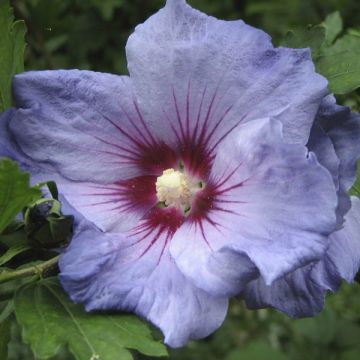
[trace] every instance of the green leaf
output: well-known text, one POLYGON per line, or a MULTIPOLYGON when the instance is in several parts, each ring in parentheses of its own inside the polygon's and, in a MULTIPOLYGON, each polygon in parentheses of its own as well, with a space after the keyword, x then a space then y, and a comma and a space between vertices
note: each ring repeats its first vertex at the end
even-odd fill
POLYGON ((357 164, 357 177, 355 182, 352 188, 349 193, 352 195, 356 196, 360 198, 360 159, 357 164))
POLYGON ((16 231, 7 233, 8 226, 4 231, 3 234, 0 234, 0 244, 4 246, 8 249, 12 247, 25 246, 29 244, 29 242, 27 236, 23 227, 16 231))
POLYGON ((26 245, 18 245, 20 246, 16 246, 12 247, 6 251, 3 255, 0 256, 0 266, 4 265, 6 263, 16 256, 30 249, 31 249, 31 247, 26 245))
POLYGON ((0 161, 0 234, 6 227, 23 208, 31 202, 41 197, 41 191, 38 189, 30 187, 29 182, 30 175, 27 173, 21 172, 17 164, 9 160, 5 159, 5 160, 0 161))
POLYGON ((305 48, 309 47, 312 51, 313 57, 316 56, 320 48, 324 42, 326 37, 326 28, 321 25, 316 26, 311 26, 304 30, 295 32, 292 31, 287 33, 284 40, 283 45, 288 47, 295 48, 305 48))
POLYGON ((328 79, 330 88, 331 91, 336 94, 346 94, 360 87, 360 37, 353 35, 347 34, 340 38, 330 47, 324 47, 321 54, 317 60, 316 58, 316 67, 318 71, 328 79))
POLYGON ((326 29, 326 43, 328 46, 332 44, 336 38, 341 32, 343 29, 343 22, 340 14, 338 11, 328 15, 323 23, 326 29))
POLYGON ((24 57, 25 43, 24 38, 26 30, 24 21, 19 21, 13 22, 14 19, 12 11, 9 6, 9 0, 0 0, 0 55, 0 112, 11 106, 11 85, 12 77, 17 73, 24 71, 24 57))
POLYGON ((4 322, 6 320, 10 317, 14 310, 13 300, 7 302, 3 310, 1 311, 0 316, 0 323, 4 322))
POLYGON ((346 94, 360 87, 360 35, 356 32, 352 31, 339 38, 338 37, 342 31, 343 26, 340 14, 337 12, 328 16, 323 24, 312 27, 308 27, 306 30, 288 33, 283 43, 288 47, 299 48, 311 47, 312 51, 312 57, 318 72, 328 79, 330 91, 336 94, 346 94))
POLYGON ((111 360, 115 359, 130 360, 132 356, 128 349, 134 349, 146 355, 153 356, 166 356, 167 352, 163 344, 153 339, 149 327, 141 320, 134 315, 122 314, 113 314, 109 315, 103 314, 86 313, 81 306, 72 303, 62 289, 56 278, 49 278, 39 282, 26 285, 17 292, 15 298, 15 313, 22 330, 24 342, 31 346, 36 358, 41 359, 47 359, 56 355, 60 347, 67 346, 77 360, 111 360))

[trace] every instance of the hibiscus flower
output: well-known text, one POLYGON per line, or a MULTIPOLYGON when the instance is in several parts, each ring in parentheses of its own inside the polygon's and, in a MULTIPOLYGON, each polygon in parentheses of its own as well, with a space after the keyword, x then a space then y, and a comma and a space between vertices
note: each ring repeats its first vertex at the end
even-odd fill
POLYGON ((274 48, 267 34, 240 21, 222 21, 193 10, 184 0, 168 0, 164 8, 137 28, 128 41, 126 49, 130 76, 120 76, 80 70, 28 72, 14 78, 14 96, 16 107, 1 115, 0 154, 17 160, 32 173, 34 181, 55 180, 69 210, 77 216, 76 235, 60 260, 61 282, 73 300, 85 304, 87 310, 128 310, 145 317, 162 330, 166 343, 173 347, 182 346, 189 340, 207 336, 220 326, 226 314, 229 297, 236 295, 244 298, 249 307, 273 306, 294 316, 310 315, 321 309, 325 291, 337 289, 342 278, 351 282, 359 265, 360 256, 357 213, 359 208, 357 199, 345 222, 344 217, 351 207, 347 192, 355 180, 356 160, 360 153, 360 118, 345 108, 337 106, 328 91, 326 79, 316 73, 309 49, 274 48))

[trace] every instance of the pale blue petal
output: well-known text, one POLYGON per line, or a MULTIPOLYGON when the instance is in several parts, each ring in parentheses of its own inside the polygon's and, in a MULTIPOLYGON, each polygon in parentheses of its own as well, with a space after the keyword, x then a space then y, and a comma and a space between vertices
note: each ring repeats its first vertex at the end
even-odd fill
POLYGON ((263 279, 261 278, 252 282, 247 286, 245 291, 241 295, 245 300, 246 304, 249 309, 256 309, 270 307, 281 311, 292 317, 297 317, 314 316, 322 310, 324 305, 324 299, 326 290, 315 282, 311 280, 310 273, 311 269, 308 266, 303 269, 297 270, 276 281, 270 285, 266 285, 263 279))
POLYGON ((329 170, 331 174, 338 193, 338 206, 337 210, 338 222, 338 226, 341 227, 344 216, 350 208, 351 204, 347 193, 356 179, 356 164, 357 160, 360 156, 360 117, 357 113, 352 113, 349 108, 337 105, 334 97, 329 94, 323 101, 315 120, 310 136, 308 144, 308 148, 315 153, 320 163, 329 170))
POLYGON ((337 202, 335 187, 328 171, 318 163, 312 153, 307 154, 307 150, 303 145, 287 144, 282 137, 281 124, 275 120, 264 119, 251 122, 241 126, 218 150, 210 178, 203 191, 213 183, 221 183, 202 221, 191 221, 191 211, 189 219, 176 233, 171 243, 171 252, 182 272, 191 278, 197 286, 215 294, 222 292, 233 294, 240 291, 247 281, 257 275, 256 267, 268 285, 285 274, 312 261, 322 258, 328 246, 328 235, 335 229, 336 223, 335 211, 337 202), (235 266, 222 267, 215 264, 236 264, 236 258, 239 264, 235 266))
POLYGON ((35 181, 55 180, 60 190, 76 208, 103 230, 122 231, 131 228, 156 202, 154 186, 156 177, 140 184, 138 180, 144 174, 153 176, 160 174, 163 169, 172 165, 172 157, 164 153, 168 149, 154 139, 138 108, 133 93, 130 78, 86 71, 70 70, 28 72, 16 76, 14 82, 14 96, 18 109, 11 109, 2 116, 2 126, 4 130, 0 135, 1 153, 21 162, 22 168, 31 170, 35 181), (139 201, 140 194, 144 194, 143 200, 139 201))
POLYGON ((141 236, 135 237, 126 237, 120 234, 101 233, 89 225, 74 237, 70 246, 60 260, 60 275, 61 283, 74 301, 85 304, 87 310, 121 310, 134 312, 148 320, 161 329, 164 334, 166 343, 172 347, 179 347, 185 345, 189 340, 203 338, 215 331, 222 323, 226 314, 228 301, 223 297, 215 297, 197 288, 180 272, 164 245, 166 238, 160 237, 147 251, 152 235, 140 242, 141 236))
POLYGON ((312 278, 327 289, 334 291, 336 291, 343 279, 350 283, 353 281, 360 267, 360 199, 356 197, 351 197, 351 208, 345 217, 343 229, 335 232, 330 236, 330 246, 323 260, 314 267, 312 271, 312 278))
POLYGON ((290 142, 306 144, 315 115, 322 99, 327 93, 327 80, 315 72, 309 49, 274 48, 268 35, 259 30, 247 25, 242 21, 222 21, 206 15, 192 8, 181 0, 172 0, 162 9, 143 24, 139 25, 129 39, 126 47, 129 71, 140 103, 149 119, 158 124, 158 129, 161 133, 165 127, 176 130, 167 141, 176 143, 178 137, 195 133, 201 138, 201 134, 205 133, 206 142, 216 146, 223 136, 239 123, 266 117, 273 117, 283 122, 285 139, 290 142))
POLYGON ((245 299, 247 305, 250 309, 272 307, 294 317, 312 316, 321 311, 324 306, 326 291, 337 291, 344 279, 349 283, 353 281, 360 267, 360 199, 352 197, 352 206, 345 218, 344 228, 333 233, 329 238, 329 247, 321 260, 298 269, 288 274, 277 280, 268 287, 262 278, 260 278, 248 284, 245 290, 240 296, 245 299))
POLYGON ((87 71, 71 70, 29 72, 14 76, 14 100, 19 109, 14 112, 8 126, 11 135, 23 153, 40 164, 51 168, 55 172, 70 180, 109 183, 143 174, 136 161, 140 149, 137 143, 144 144, 151 141, 143 127, 142 120, 137 112, 130 79, 126 77, 87 71))

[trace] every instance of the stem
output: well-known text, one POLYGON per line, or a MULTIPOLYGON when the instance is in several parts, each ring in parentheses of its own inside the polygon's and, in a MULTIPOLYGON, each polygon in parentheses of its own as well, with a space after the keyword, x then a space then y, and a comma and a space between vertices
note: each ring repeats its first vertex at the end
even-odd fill
POLYGON ((45 272, 56 265, 57 265, 58 261, 59 261, 60 255, 51 259, 40 264, 25 268, 18 270, 11 271, 7 271, 3 273, 0 273, 0 283, 2 283, 10 281, 19 278, 23 278, 25 277, 37 275, 41 277, 44 273, 45 272))

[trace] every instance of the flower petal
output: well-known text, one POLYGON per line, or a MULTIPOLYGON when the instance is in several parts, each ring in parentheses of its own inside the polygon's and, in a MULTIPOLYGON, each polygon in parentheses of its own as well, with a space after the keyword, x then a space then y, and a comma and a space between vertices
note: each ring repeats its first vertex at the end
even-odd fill
POLYGON ((327 80, 315 73, 309 49, 274 48, 267 34, 246 24, 242 21, 221 21, 193 9, 182 0, 167 0, 166 7, 137 27, 134 34, 130 36, 126 47, 129 71, 139 98, 139 103, 152 121, 159 124, 158 131, 168 128, 165 132, 173 134, 167 141, 175 143, 181 138, 196 137, 198 142, 202 141, 213 147, 229 132, 240 123, 259 118, 274 117, 283 123, 285 139, 289 142, 306 143, 308 138, 314 117, 322 99, 327 92, 327 80))
POLYGON ((312 280, 310 276, 311 269, 309 265, 304 268, 299 269, 275 281, 270 285, 266 285, 262 278, 257 279, 249 284, 241 295, 245 299, 248 309, 256 309, 270 307, 281 311, 292 317, 297 317, 312 316, 318 313, 323 309, 326 290, 312 280))
POLYGON ((336 291, 340 285, 342 280, 345 280, 350 283, 353 281, 360 267, 360 200, 356 197, 351 197, 351 209, 346 215, 343 229, 334 232, 330 237, 330 243, 329 248, 324 259, 315 266, 312 271, 312 278, 328 290, 336 291))
MULTIPOLYGON (((207 209, 198 219, 191 211, 188 220, 177 230, 171 243, 171 252, 182 272, 193 279, 194 283, 205 290, 216 294, 220 291, 238 292, 242 290, 233 286, 242 285, 256 275, 255 266, 268 285, 288 272, 322 257, 328 245, 327 237, 335 228, 336 191, 330 175, 302 145, 287 144, 282 137, 281 124, 275 120, 262 119, 243 125, 218 150, 210 179, 204 190, 204 201, 208 201, 207 208, 203 202, 200 209, 207 209), (223 276, 217 263, 230 264, 236 263, 235 251, 239 262, 232 274, 223 276), (220 282, 231 280, 232 287, 220 282), (216 274, 208 277, 209 272, 216 274), (206 192, 209 187, 214 189, 206 192)), ((224 269, 224 274, 230 270, 224 269)))
POLYGON ((268 307, 273 307, 294 317, 312 316, 321 311, 324 305, 326 290, 337 291, 342 281, 352 282, 360 266, 360 199, 353 197, 351 210, 346 216, 346 220, 343 229, 337 231, 330 235, 329 240, 329 248, 321 261, 307 265, 292 272, 277 280, 268 287, 262 278, 260 278, 248 284, 245 290, 241 295, 245 300, 247 305, 250 309, 254 309, 268 307))
POLYGON ((120 231, 129 229, 156 203, 155 190, 155 177, 165 169, 173 166, 177 160, 176 154, 163 143, 155 140, 148 125, 143 118, 132 95, 132 86, 129 78, 106 74, 76 70, 64 71, 29 72, 16 76, 14 83, 15 100, 20 109, 7 111, 4 121, 6 132, 0 134, 0 143, 4 142, 4 154, 13 158, 22 160, 25 168, 30 168, 37 180, 56 180, 60 191, 88 218, 104 230, 120 231))
POLYGON ((109 183, 150 173, 161 173, 160 169, 148 169, 160 159, 147 159, 149 149, 160 153, 162 149, 152 149, 162 145, 155 141, 147 124, 138 110, 137 105, 132 93, 132 86, 130 78, 88 71, 68 70, 28 72, 16 76, 14 82, 14 93, 16 105, 20 108, 9 122, 9 130, 24 153, 41 164, 45 164, 64 177, 71 180, 109 183))
POLYGON ((358 113, 351 112, 350 108, 337 105, 334 96, 330 95, 323 100, 315 121, 319 124, 326 133, 332 142, 337 155, 340 161, 339 170, 339 180, 345 190, 349 190, 355 181, 356 175, 356 163, 360 155, 360 144, 359 140, 360 136, 360 117, 358 113))
POLYGON ((41 167, 37 164, 30 158, 24 154, 17 144, 10 131, 9 130, 9 124, 12 119, 16 113, 15 109, 12 108, 0 114, 0 158, 6 157, 16 161, 20 166, 23 171, 29 171, 31 174, 30 182, 35 185, 35 184, 45 179, 48 180, 52 178, 49 173, 49 177, 46 177, 47 170, 41 167))
POLYGON ((127 238, 120 234, 110 234, 102 233, 89 226, 76 235, 66 252, 60 260, 60 279, 65 289, 75 302, 84 303, 88 311, 95 310, 119 310, 132 311, 150 321, 161 329, 165 336, 165 342, 172 347, 182 346, 191 339, 203 338, 217 329, 222 323, 226 314, 227 306, 227 299, 223 297, 217 298, 193 286, 179 270, 164 246, 167 237, 160 236, 150 249, 147 250, 151 236, 143 241, 135 238, 127 238))
POLYGON ((350 208, 351 204, 347 192, 351 187, 355 180, 356 174, 356 164, 357 160, 360 156, 360 143, 358 140, 360 137, 360 115, 350 112, 349 108, 337 105, 334 96, 328 95, 323 101, 315 120, 310 136, 308 144, 308 148, 315 153, 320 163, 329 170, 333 178, 335 184, 338 190, 338 200, 339 202, 337 212, 339 226, 341 227, 343 221, 343 217, 350 208))
POLYGON ((9 157, 14 158, 16 154, 16 151, 14 152, 12 143, 11 142, 8 135, 7 129, 7 125, 9 120, 12 116, 15 110, 14 109, 10 109, 0 114, 0 134, 2 134, 2 136, 0 136, 0 157, 9 157))
POLYGON ((135 226, 139 221, 157 202, 155 187, 156 177, 150 176, 142 176, 131 179, 117 182, 111 184, 81 183, 67 181, 60 179, 57 183, 60 190, 73 206, 87 218, 96 224, 102 231, 119 232, 126 231, 135 226))

